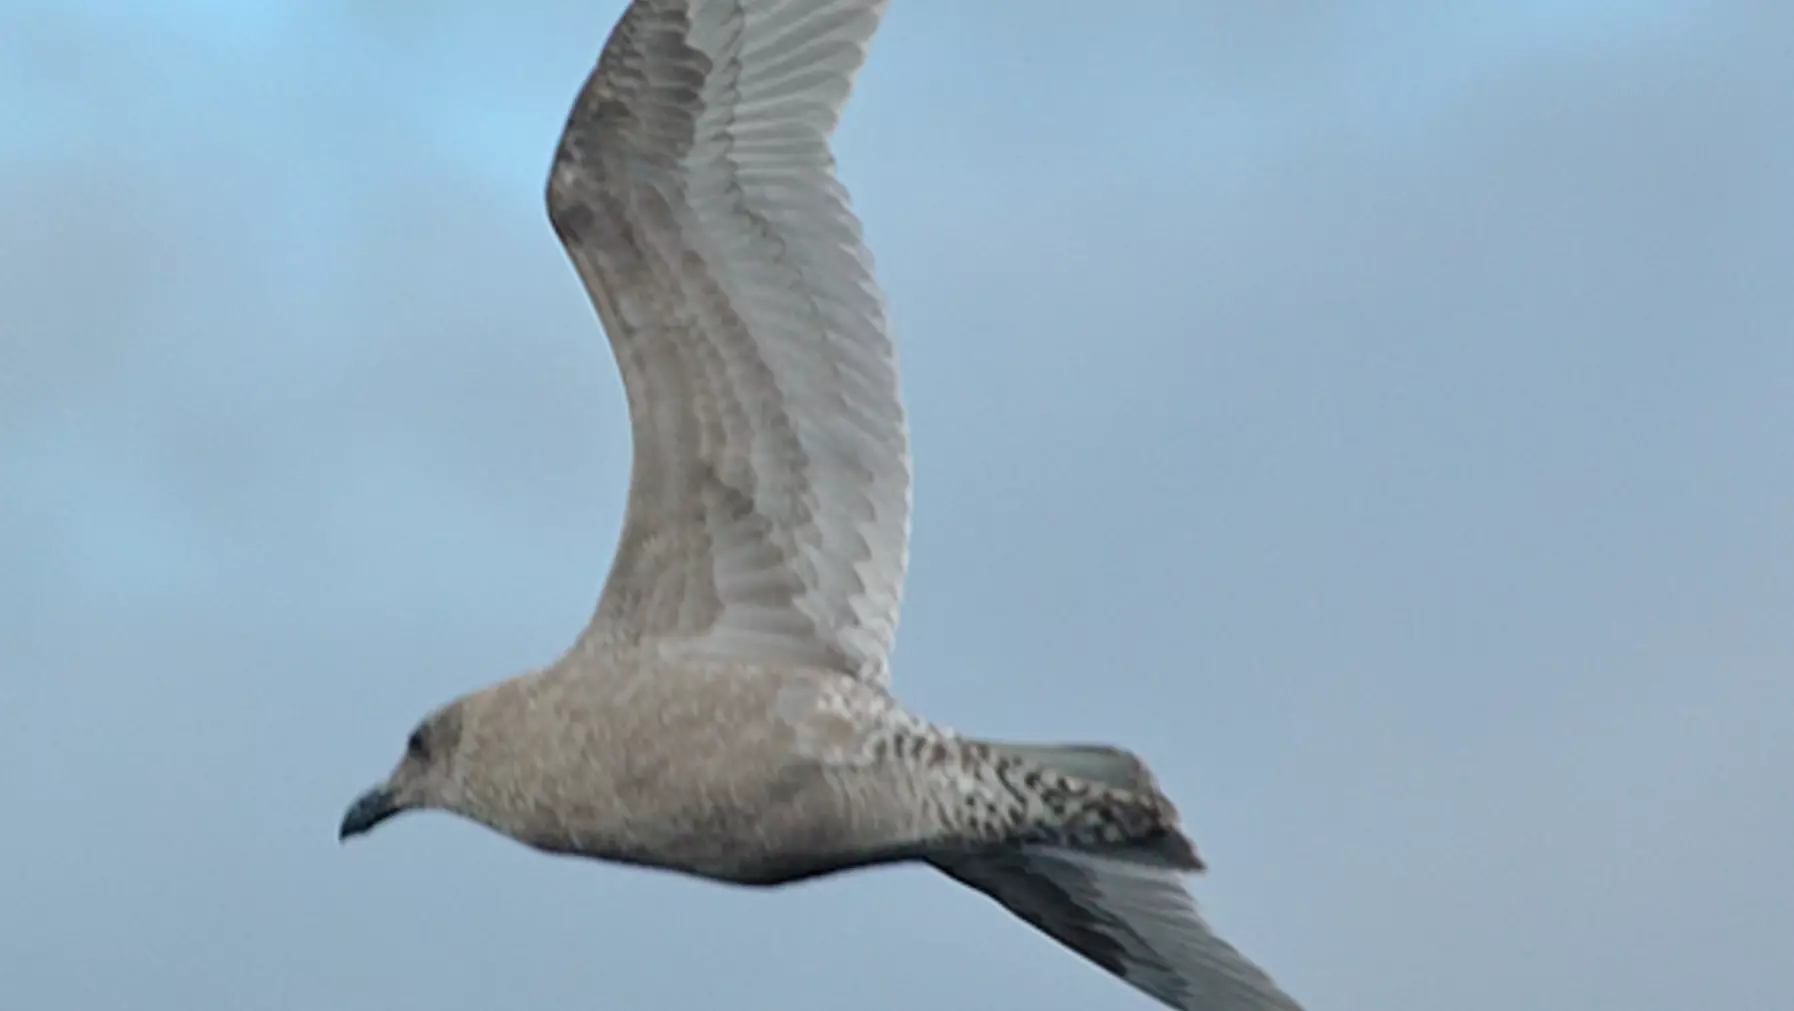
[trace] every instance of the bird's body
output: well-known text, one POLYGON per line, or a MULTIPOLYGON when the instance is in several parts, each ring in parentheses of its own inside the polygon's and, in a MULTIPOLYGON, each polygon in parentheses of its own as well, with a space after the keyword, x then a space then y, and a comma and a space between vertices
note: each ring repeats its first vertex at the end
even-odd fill
POLYGON ((549 804, 508 804, 500 797, 476 798, 491 827, 540 849, 658 867, 734 883, 772 883, 854 862, 854 855, 924 839, 940 829, 938 814, 917 802, 929 792, 928 769, 913 769, 888 757, 893 741, 934 739, 939 736, 881 695, 825 670, 645 656, 638 651, 581 651, 543 670, 487 688, 491 710, 508 712, 497 720, 503 732, 469 742, 484 765, 515 772, 488 778, 496 789, 522 795, 544 780, 564 785, 549 804))
POLYGON ((401 809, 448 809, 540 850, 665 869, 736 884, 773 885, 874 864, 919 860, 978 890, 1085 957, 1170 1006, 1198 1011, 1299 1010, 1296 1004, 1201 920, 1182 880, 1202 865, 1150 771, 1127 750, 1101 745, 1026 745, 963 737, 911 713, 892 696, 887 656, 895 635, 908 549, 910 474, 907 434, 884 303, 827 143, 887 0, 637 0, 628 7, 569 114, 548 178, 548 216, 597 309, 624 380, 635 443, 628 509, 604 594, 588 627, 554 664, 457 698, 423 720, 393 774, 350 807, 341 834, 360 834, 401 809))
POLYGON ((1175 811, 1136 759, 1118 750, 1092 746, 1065 751, 1109 772, 1114 785, 1065 774, 1029 757, 1029 748, 961 737, 907 711, 883 689, 842 677, 839 671, 594 649, 578 649, 550 667, 485 688, 458 719, 456 753, 485 770, 459 801, 490 827, 542 850, 652 866, 738 884, 775 884, 868 864, 942 856, 1025 842, 1082 846, 1094 852, 1136 851, 1194 869, 1195 857, 1174 827, 1175 811))

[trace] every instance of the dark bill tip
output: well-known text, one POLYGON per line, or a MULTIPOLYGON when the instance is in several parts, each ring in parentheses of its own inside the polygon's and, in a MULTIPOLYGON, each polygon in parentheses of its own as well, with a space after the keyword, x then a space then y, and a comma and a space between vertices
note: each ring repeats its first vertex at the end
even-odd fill
POLYGON ((346 811, 339 830, 339 842, 364 833, 400 811, 393 793, 387 786, 379 786, 368 791, 355 800, 346 811))

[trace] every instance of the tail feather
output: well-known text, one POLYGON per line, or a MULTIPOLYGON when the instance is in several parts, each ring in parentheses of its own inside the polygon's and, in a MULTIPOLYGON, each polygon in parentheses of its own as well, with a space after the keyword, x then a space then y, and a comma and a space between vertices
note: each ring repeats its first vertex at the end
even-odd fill
POLYGON ((1113 788, 1152 796, 1159 793, 1158 784, 1147 766, 1135 755, 1127 750, 1106 745, 1088 744, 1034 744, 990 741, 986 740, 985 744, 998 754, 1004 754, 1053 771, 1113 788))
POLYGON ((1200 871, 1205 868, 1192 843, 1179 828, 1177 807, 1162 793, 1148 766, 1127 749, 1092 744, 1028 744, 988 741, 979 742, 999 759, 1000 774, 1013 783, 1019 779, 1024 790, 1038 792, 1054 810, 1056 823, 1041 826, 1049 837, 1034 837, 1031 842, 1055 842, 1083 851, 1100 853, 1117 860, 1180 871, 1200 871), (1003 769, 1003 760, 1018 764, 1018 768, 1003 769), (1110 830, 1121 830, 1119 839, 1110 830))
POLYGON ((1303 1011, 1266 973, 1213 932, 1198 913, 1177 869, 1056 847, 1018 846, 997 851, 934 856, 929 861, 944 873, 985 894, 1049 936, 1167 1006, 1182 1011, 1303 1011))

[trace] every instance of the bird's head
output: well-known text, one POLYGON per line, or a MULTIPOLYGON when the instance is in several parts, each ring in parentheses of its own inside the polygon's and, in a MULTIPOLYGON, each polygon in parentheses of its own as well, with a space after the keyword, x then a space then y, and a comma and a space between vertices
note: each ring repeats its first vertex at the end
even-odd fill
POLYGON ((421 808, 454 808, 459 794, 457 768, 463 741, 468 708, 462 699, 430 712, 409 735, 404 753, 389 776, 359 796, 346 810, 338 832, 341 840, 366 833, 385 820, 404 811, 421 808))

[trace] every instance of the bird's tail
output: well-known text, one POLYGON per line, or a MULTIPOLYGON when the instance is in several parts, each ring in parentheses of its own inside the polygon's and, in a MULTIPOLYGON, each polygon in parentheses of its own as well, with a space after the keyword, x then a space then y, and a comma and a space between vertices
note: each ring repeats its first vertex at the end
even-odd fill
POLYGON ((1130 751, 1109 745, 1077 743, 1067 744, 1048 744, 1005 742, 985 740, 984 744, 999 755, 1007 755, 1038 766, 1109 787, 1144 794, 1155 794, 1159 792, 1158 784, 1146 764, 1130 751))
POLYGON ((1177 808, 1161 791, 1148 766, 1130 751, 1104 744, 1030 744, 983 741, 994 754, 1017 761, 1020 769, 1007 775, 1025 791, 1037 793, 1059 816, 1031 840, 1098 854, 1106 858, 1174 871, 1202 871, 1204 866, 1191 842, 1179 827, 1177 808))

